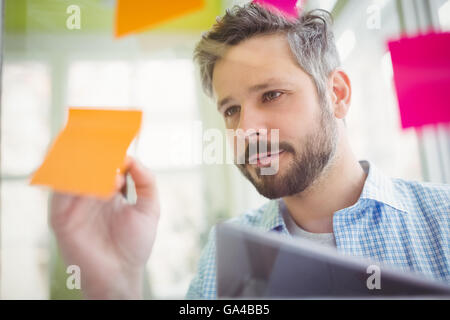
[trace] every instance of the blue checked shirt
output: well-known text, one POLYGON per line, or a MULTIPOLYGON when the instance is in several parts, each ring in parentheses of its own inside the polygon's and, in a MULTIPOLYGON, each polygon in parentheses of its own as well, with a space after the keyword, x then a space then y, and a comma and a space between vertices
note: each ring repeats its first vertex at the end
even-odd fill
MULTIPOLYGON (((400 269, 420 273, 427 277, 450 283, 450 186, 408 181, 386 177, 366 161, 360 162, 368 174, 360 198, 353 206, 337 211, 333 216, 333 229, 337 250, 344 254, 374 259, 400 269)), ((215 228, 211 229, 208 241, 200 257, 197 273, 190 284, 186 297, 188 299, 216 299, 215 228)), ((230 222, 254 227, 266 231, 276 231, 289 235, 281 213, 279 200, 272 200, 260 208, 230 220, 230 222)))

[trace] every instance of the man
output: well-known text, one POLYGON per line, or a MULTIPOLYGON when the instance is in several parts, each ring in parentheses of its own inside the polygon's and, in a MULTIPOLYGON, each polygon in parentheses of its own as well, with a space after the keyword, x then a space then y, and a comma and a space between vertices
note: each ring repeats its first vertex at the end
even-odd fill
MULTIPOLYGON (((330 26, 330 15, 321 11, 307 13, 295 20, 289 20, 280 15, 251 3, 228 11, 202 39, 195 50, 195 58, 200 68, 204 88, 216 101, 227 128, 257 131, 246 136, 246 162, 237 166, 260 193, 271 200, 263 207, 234 219, 234 223, 250 225, 265 231, 276 231, 310 239, 337 248, 341 253, 372 258, 405 270, 409 270, 450 283, 450 187, 387 178, 367 162, 358 162, 351 150, 345 128, 344 119, 350 107, 351 85, 348 77, 339 67, 339 60, 330 26), (248 154, 249 146, 262 140, 270 141, 270 136, 262 133, 279 128, 279 147, 270 154, 248 154), (261 175, 261 168, 276 161, 278 169, 275 175, 261 175), (258 160, 253 164, 248 161, 251 156, 258 160)), ((119 193, 107 202, 89 198, 58 194, 52 200, 51 222, 65 262, 78 265, 82 271, 82 289, 86 298, 140 298, 144 267, 154 242, 159 214, 156 186, 151 174, 133 159, 128 159, 128 167, 136 186, 137 200, 135 205, 129 205, 119 193)), ((201 257, 197 273, 189 288, 187 298, 216 298, 214 228, 201 257)), ((117 191, 124 184, 123 177, 118 177, 117 191)))

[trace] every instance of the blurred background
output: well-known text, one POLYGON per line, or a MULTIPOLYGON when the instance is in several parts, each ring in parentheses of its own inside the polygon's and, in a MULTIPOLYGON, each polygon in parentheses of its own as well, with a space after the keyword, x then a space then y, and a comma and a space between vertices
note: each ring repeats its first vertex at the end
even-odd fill
MULTIPOLYGON (((217 113, 214 103, 202 93, 198 75, 192 60, 192 51, 200 37, 229 6, 249 1, 207 0, 202 10, 170 21, 148 31, 117 39, 113 35, 115 0, 3 0, 3 24, 2 45, 3 55, 1 101, 1 186, 0 299, 80 299, 80 291, 66 289, 66 270, 60 258, 56 244, 47 224, 49 191, 43 188, 29 186, 30 175, 41 164, 51 141, 64 126, 69 106, 103 108, 141 108, 144 112, 141 134, 128 150, 156 173, 162 209, 160 225, 156 242, 147 270, 145 297, 154 299, 183 298, 196 268, 196 264, 210 228, 213 224, 261 205, 265 201, 232 165, 216 165, 198 164, 186 157, 176 163, 164 157, 174 144, 189 145, 193 128, 200 124, 204 130, 211 128, 224 128, 221 116, 217 113), (80 29, 66 28, 67 8, 72 5, 80 6, 80 29)), ((308 0, 305 9, 321 8, 331 11, 335 19, 335 34, 344 69, 349 73, 353 86, 353 100, 347 124, 353 147, 359 159, 368 159, 388 175, 413 180, 450 183, 449 132, 445 126, 402 130, 393 83, 391 59, 385 42, 404 33, 412 34, 431 29, 450 30, 450 0, 308 0)))

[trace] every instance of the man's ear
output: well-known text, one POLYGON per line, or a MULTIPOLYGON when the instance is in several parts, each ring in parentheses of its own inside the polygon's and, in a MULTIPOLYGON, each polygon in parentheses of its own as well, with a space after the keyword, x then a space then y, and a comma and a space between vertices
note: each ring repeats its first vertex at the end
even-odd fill
POLYGON ((350 106, 351 100, 351 85, 350 80, 347 74, 342 70, 337 70, 333 71, 330 77, 330 84, 332 88, 331 101, 335 117, 339 119, 344 119, 348 112, 350 106))

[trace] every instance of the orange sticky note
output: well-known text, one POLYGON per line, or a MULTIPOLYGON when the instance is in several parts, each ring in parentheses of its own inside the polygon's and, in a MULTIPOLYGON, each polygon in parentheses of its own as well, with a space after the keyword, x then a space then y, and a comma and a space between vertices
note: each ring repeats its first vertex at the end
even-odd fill
POLYGON ((141 30, 177 17, 203 8, 205 4, 205 0, 172 0, 166 1, 132 0, 117 0, 116 7, 115 37, 120 37, 133 32, 141 30))
POLYGON ((141 127, 142 112, 138 110, 115 110, 70 108, 67 124, 54 142, 43 163, 33 176, 30 184, 51 186, 55 191, 96 196, 103 198, 109 198, 115 191, 115 181, 117 170, 123 170, 127 149, 141 127))

